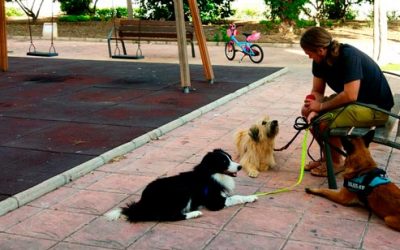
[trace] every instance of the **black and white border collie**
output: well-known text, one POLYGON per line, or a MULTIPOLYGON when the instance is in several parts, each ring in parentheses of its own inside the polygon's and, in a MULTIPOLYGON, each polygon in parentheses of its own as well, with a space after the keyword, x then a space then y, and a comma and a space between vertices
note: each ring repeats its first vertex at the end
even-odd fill
POLYGON ((128 222, 151 221, 175 221, 195 218, 201 216, 202 212, 197 209, 204 207, 213 211, 221 210, 225 207, 256 201, 257 195, 240 196, 242 195, 230 195, 235 187, 235 183, 232 177, 236 177, 238 171, 242 168, 239 164, 233 161, 230 155, 221 149, 216 149, 207 153, 199 164, 191 171, 181 173, 178 175, 158 179, 148 184, 142 193, 141 199, 137 202, 133 202, 125 207, 115 209, 105 214, 107 220, 116 220, 123 215, 128 222))

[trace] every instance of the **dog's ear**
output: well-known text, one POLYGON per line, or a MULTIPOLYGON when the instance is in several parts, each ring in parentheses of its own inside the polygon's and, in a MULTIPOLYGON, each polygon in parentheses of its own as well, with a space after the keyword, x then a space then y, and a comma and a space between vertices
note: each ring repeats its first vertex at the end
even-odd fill
POLYGON ((224 154, 227 156, 228 156, 229 159, 232 159, 232 157, 229 153, 224 150, 220 148, 217 148, 213 150, 213 153, 224 154))
POLYGON ((249 130, 249 136, 256 142, 260 141, 259 140, 259 128, 256 126, 252 126, 249 130))
POLYGON ((209 171, 210 168, 208 166, 212 165, 213 159, 214 159, 214 155, 219 151, 215 150, 211 152, 209 152, 203 157, 201 161, 198 165, 194 167, 194 170, 200 172, 205 172, 209 171))
POLYGON ((347 137, 340 137, 342 145, 344 149, 347 154, 347 155, 351 155, 354 151, 355 150, 354 146, 351 142, 351 141, 352 140, 347 137))
POLYGON ((367 131, 369 132, 362 137, 362 138, 366 147, 368 148, 370 143, 371 143, 374 137, 375 131, 376 130, 369 130, 371 131, 367 131))

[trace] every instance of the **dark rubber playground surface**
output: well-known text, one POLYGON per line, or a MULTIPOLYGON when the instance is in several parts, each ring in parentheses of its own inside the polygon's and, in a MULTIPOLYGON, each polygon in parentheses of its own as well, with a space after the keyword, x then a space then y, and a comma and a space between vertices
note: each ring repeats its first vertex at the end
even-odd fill
POLYGON ((211 85, 205 80, 202 65, 190 65, 192 87, 196 89, 187 94, 181 93, 179 65, 175 64, 82 60, 9 57, 9 71, 0 73, 0 201, 25 190, 97 156, 220 98, 279 70, 281 68, 213 66, 216 82, 211 85))

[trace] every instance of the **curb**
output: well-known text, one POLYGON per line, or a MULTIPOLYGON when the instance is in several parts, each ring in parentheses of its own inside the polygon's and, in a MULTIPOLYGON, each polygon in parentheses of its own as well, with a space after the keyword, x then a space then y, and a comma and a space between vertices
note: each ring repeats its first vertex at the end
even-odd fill
POLYGON ((52 191, 69 183, 107 163, 114 158, 128 153, 151 141, 156 139, 206 113, 264 84, 288 72, 288 68, 286 67, 278 71, 231 93, 218 99, 217 100, 187 114, 158 128, 151 131, 128 142, 110 150, 71 169, 57 175, 41 183, 0 202, 0 216, 1 216, 26 204, 52 191))

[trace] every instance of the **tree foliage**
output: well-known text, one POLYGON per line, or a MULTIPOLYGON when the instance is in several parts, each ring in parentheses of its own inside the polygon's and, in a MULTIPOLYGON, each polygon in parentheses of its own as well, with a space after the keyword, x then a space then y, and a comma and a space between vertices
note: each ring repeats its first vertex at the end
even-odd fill
POLYGON ((301 10, 305 3, 309 1, 310 0, 265 0, 266 5, 270 7, 271 11, 271 15, 272 19, 276 20, 277 19, 281 21, 284 26, 286 26, 289 31, 292 31, 294 24, 295 26, 295 21, 299 19, 299 17, 301 10))
MULTIPOLYGON (((26 1, 19 0, 15 0, 20 7, 23 11, 28 17, 32 18, 33 21, 36 21, 39 15, 41 8, 43 4, 44 0, 41 0, 37 3, 39 4, 32 4, 32 6, 28 7, 26 1)), ((5 0, 8 2, 12 2, 14 0, 5 0)))
MULTIPOLYGON (((231 3, 235 0, 197 0, 200 14, 201 21, 205 23, 218 21, 222 19, 230 16, 234 14, 231 8, 231 3)), ((141 14, 142 18, 149 19, 156 19, 175 20, 174 9, 174 0, 140 0, 141 8, 141 14)), ((187 1, 184 1, 184 14, 187 19, 190 17, 190 10, 187 1)))
POLYGON ((309 17, 313 19, 318 26, 321 21, 325 19, 344 20, 350 12, 350 7, 353 5, 359 5, 365 2, 372 3, 374 0, 264 0, 267 6, 269 6, 271 10, 271 16, 273 20, 280 20, 285 26, 292 27, 299 18, 301 11, 309 17))
POLYGON ((328 19, 340 20, 344 20, 346 16, 349 12, 352 5, 359 5, 366 2, 371 3, 373 3, 373 0, 325 0, 324 2, 323 0, 324 13, 328 19))
POLYGON ((62 11, 66 12, 67 15, 85 15, 87 14, 92 15, 96 12, 96 8, 98 0, 58 0, 60 4, 60 7, 62 11), (93 1, 93 6, 92 4, 93 1))

